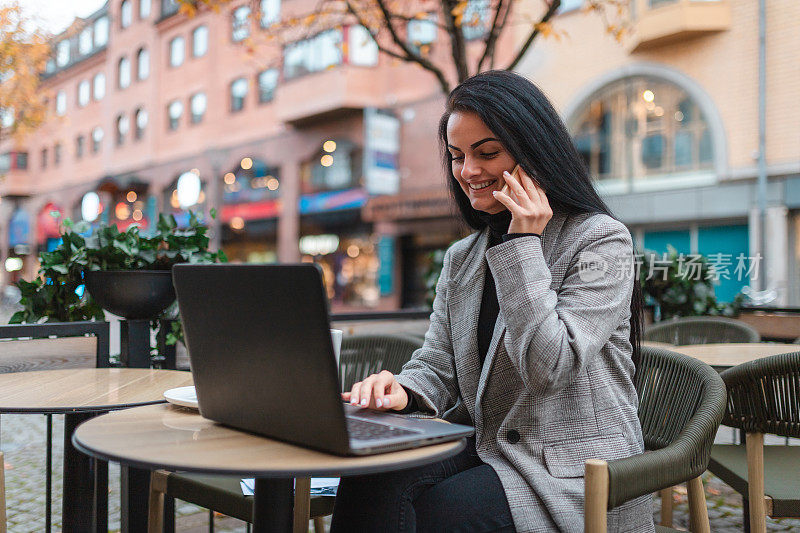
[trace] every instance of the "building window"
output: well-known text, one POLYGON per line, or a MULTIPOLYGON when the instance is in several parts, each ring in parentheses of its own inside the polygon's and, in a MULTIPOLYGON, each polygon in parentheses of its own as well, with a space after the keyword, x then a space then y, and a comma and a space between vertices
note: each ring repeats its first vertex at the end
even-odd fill
POLYGON ((100 72, 95 75, 93 81, 93 96, 96 101, 100 101, 104 98, 106 89, 106 79, 104 73, 100 72))
POLYGON ((232 41, 237 42, 241 41, 250 36, 250 30, 249 26, 250 22, 250 8, 247 6, 241 6, 233 11, 232 18, 232 41))
POLYGON ((191 97, 190 103, 191 121, 194 124, 200 123, 203 119, 207 106, 207 98, 205 93, 197 93, 191 97))
POLYGON ((266 28, 275 23, 278 22, 280 15, 280 0, 261 0, 260 7, 260 24, 262 28, 266 28))
POLYGON ((0 125, 3 129, 7 129, 12 128, 15 122, 15 113, 13 108, 7 108, 0 108, 0 125))
POLYGON ((64 67, 69 63, 70 59, 70 41, 66 39, 59 42, 56 48, 56 62, 58 67, 64 67))
POLYGON ((145 49, 140 49, 137 53, 137 80, 144 80, 148 78, 150 69, 149 52, 145 49))
POLYGON ((133 8, 131 0, 123 0, 120 10, 120 24, 123 29, 128 27, 131 25, 133 16, 133 8))
POLYGON ((183 37, 175 37, 170 41, 169 48, 169 54, 170 58, 169 61, 171 67, 177 67, 183 64, 185 56, 184 41, 183 37))
POLYGON ((134 136, 136 140, 141 139, 144 135, 144 133, 148 123, 148 115, 145 109, 140 108, 135 111, 135 129, 134 136))
POLYGON ((151 10, 151 6, 152 0, 140 0, 139 7, 139 19, 146 19, 150 16, 151 10))
POLYGON ((183 111, 183 104, 179 100, 175 100, 169 104, 168 109, 168 126, 169 130, 173 131, 178 129, 180 121, 183 111))
POLYGON ((378 57, 379 53, 377 44, 372 37, 369 31, 365 27, 358 25, 348 27, 348 62, 353 65, 360 66, 374 66, 378 64, 378 57))
POLYGON ((81 135, 76 137, 75 150, 76 158, 79 159, 84 156, 85 148, 85 136, 81 135))
POLYGON ((489 0, 468 0, 462 19, 462 33, 465 39, 470 40, 482 38, 486 33, 490 15, 490 9, 489 0))
POLYGON ((558 13, 562 13, 578 9, 582 6, 584 0, 562 0, 558 13))
POLYGON ((41 150, 41 162, 40 166, 42 170, 46 169, 47 168, 48 160, 48 150, 49 149, 45 148, 41 150))
POLYGON ((713 166, 713 152, 709 128, 697 105, 682 88, 670 82, 646 77, 632 77, 615 82, 598 92, 570 121, 570 128, 576 146, 593 176, 599 179, 640 179, 649 177, 707 170, 713 166))
POLYGON ((62 147, 61 143, 56 143, 54 146, 54 150, 53 154, 54 158, 54 165, 56 166, 60 165, 61 161, 62 153, 62 147))
POLYGON ((81 107, 85 107, 89 103, 91 96, 91 88, 89 80, 84 80, 79 83, 78 88, 78 105, 81 107))
POLYGON ((232 82, 230 86, 231 106, 231 112, 237 112, 243 109, 248 90, 248 84, 246 78, 238 78, 232 82))
POLYGON ((66 92, 63 90, 57 92, 56 99, 56 113, 59 117, 65 115, 66 111, 66 92))
POLYGON ((196 28, 192 33, 192 51, 193 57, 202 57, 208 52, 208 27, 204 25, 196 28))
POLYGON ((410 45, 418 52, 429 46, 436 41, 438 31, 436 15, 431 13, 428 18, 422 19, 417 19, 409 21, 407 27, 407 38, 410 45))
POLYGON ((342 60, 341 46, 342 42, 342 30, 332 29, 321 33, 311 38, 286 45, 284 52, 284 77, 290 79, 305 74, 324 70, 332 66, 341 64, 342 60))
POLYGON ((119 115, 116 121, 117 131, 117 145, 120 146, 124 144, 127 135, 129 131, 130 124, 129 119, 126 115, 119 115))
POLYGON ((178 12, 179 11, 179 7, 176 0, 161 0, 161 17, 165 18, 178 12))
POLYGON ((91 27, 87 27, 79 34, 78 43, 78 50, 80 55, 85 55, 89 54, 92 50, 92 40, 93 40, 91 27))
POLYGON ((92 153, 98 153, 102 147, 102 143, 104 136, 103 130, 99 127, 95 127, 92 131, 91 136, 92 134, 92 153))
POLYGON ((131 74, 130 61, 127 57, 122 57, 118 63, 118 85, 120 89, 125 89, 130 85, 131 79, 131 74))
POLYGON ((347 139, 337 139, 332 150, 327 146, 323 146, 315 157, 301 166, 301 193, 306 194, 332 190, 339 190, 356 187, 362 174, 362 149, 347 139))
POLYGON ((16 168, 22 170, 26 170, 28 165, 28 152, 16 152, 16 168))
POLYGON ((109 29, 109 24, 108 17, 104 16, 97 19, 94 23, 94 44, 95 48, 99 48, 104 46, 108 43, 109 29))
POLYGON ((270 102, 274 97, 274 93, 278 82, 279 70, 274 68, 263 71, 258 74, 258 87, 259 103, 265 103, 270 102))

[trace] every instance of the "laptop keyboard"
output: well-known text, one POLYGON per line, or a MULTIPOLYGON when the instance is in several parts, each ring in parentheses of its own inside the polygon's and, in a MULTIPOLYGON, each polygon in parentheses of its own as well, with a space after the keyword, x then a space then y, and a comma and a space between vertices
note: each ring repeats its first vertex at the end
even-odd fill
POLYGON ((378 423, 371 422, 360 418, 346 417, 347 429, 350 438, 354 440, 370 440, 395 437, 418 434, 418 431, 411 430, 378 423))

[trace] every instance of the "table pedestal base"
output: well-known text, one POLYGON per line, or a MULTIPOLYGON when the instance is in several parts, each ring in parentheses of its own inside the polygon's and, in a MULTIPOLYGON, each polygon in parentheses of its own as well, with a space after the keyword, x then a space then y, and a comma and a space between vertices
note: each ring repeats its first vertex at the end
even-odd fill
POLYGON ((66 533, 91 531, 108 532, 108 521, 107 504, 108 470, 107 463, 99 461, 77 451, 72 444, 72 435, 79 424, 95 416, 95 413, 69 413, 65 415, 64 432, 64 452, 63 475, 64 490, 62 500, 62 530, 66 533))
POLYGON ((255 483, 254 518, 253 533, 279 532, 284 533, 291 533, 293 529, 293 514, 294 488, 293 479, 256 478, 255 483))

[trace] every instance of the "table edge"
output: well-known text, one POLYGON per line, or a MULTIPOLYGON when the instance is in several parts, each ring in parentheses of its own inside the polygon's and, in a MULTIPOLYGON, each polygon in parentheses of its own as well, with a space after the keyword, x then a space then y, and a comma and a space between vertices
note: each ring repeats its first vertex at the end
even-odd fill
POLYGON ((145 406, 166 403, 165 399, 147 401, 122 404, 114 404, 98 406, 72 407, 62 407, 18 408, 4 408, 0 407, 0 414, 63 414, 99 412, 106 412, 125 409, 145 406))
MULTIPOLYGON (((466 448, 466 438, 462 437, 456 441, 451 441, 433 444, 432 446, 456 442, 456 446, 434 455, 412 460, 402 464, 402 468, 394 468, 388 469, 379 465, 374 465, 349 469, 335 468, 283 471, 267 470, 221 469, 213 469, 182 465, 143 461, 136 459, 131 459, 97 450, 83 444, 78 438, 79 425, 71 438, 72 445, 80 452, 92 457, 106 461, 118 463, 125 466, 147 470, 162 469, 177 472, 189 472, 212 475, 221 475, 264 478, 326 477, 341 477, 382 473, 390 471, 407 469, 434 463, 455 456, 466 448)), ((356 458, 365 456, 336 456, 344 458, 356 458)), ((418 449, 426 446, 418 446, 408 449, 418 449)))

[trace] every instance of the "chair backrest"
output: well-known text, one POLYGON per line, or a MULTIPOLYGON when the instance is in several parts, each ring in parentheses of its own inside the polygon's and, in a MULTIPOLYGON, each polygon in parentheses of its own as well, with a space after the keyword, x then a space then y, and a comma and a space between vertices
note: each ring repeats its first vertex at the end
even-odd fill
POLYGON ((800 438, 800 351, 762 358, 738 365, 723 372, 721 376, 727 386, 728 394, 727 407, 723 421, 725 425, 742 429, 749 433, 769 433, 787 437, 800 438))
POLYGON ((0 325, 0 373, 67 368, 95 367, 100 368, 109 367, 109 322, 91 321, 76 322, 11 325, 0 325))
POLYGON ((708 365, 694 358, 659 348, 643 347, 634 381, 639 398, 639 416, 646 450, 650 453, 608 462, 609 478, 609 509, 626 501, 697 477, 706 469, 710 456, 711 447, 724 412, 726 395, 725 386, 718 374, 708 365))
POLYGON ((646 329, 643 335, 643 340, 661 342, 677 345, 719 343, 748 343, 760 341, 760 334, 752 326, 740 321, 723 317, 687 317, 667 320, 652 325, 646 329))
POLYGON ((344 390, 349 390, 355 382, 359 381, 371 374, 386 370, 396 374, 411 357, 414 351, 422 346, 423 342, 421 338, 408 335, 363 335, 345 336, 342 341, 340 356, 340 381, 344 390))

